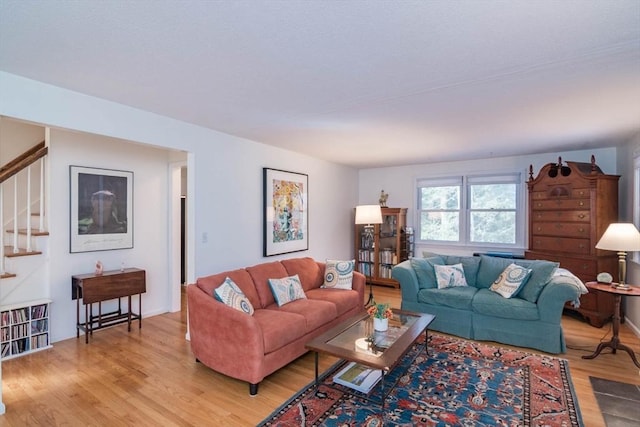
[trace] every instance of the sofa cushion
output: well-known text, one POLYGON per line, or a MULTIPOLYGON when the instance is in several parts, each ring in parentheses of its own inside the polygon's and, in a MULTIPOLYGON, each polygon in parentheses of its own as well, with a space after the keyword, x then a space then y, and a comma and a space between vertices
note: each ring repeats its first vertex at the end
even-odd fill
POLYGON ((478 289, 473 287, 465 286, 467 287, 455 287, 443 289, 421 289, 418 293, 418 301, 424 303, 434 305, 441 305, 454 308, 466 310, 471 310, 472 305, 472 301, 478 289))
POLYGON ((512 263, 510 263, 494 282, 489 289, 505 298, 510 298, 515 295, 516 295, 526 282, 529 277, 532 270, 512 263))
POLYGON ((464 271, 461 263, 457 264, 451 265, 434 265, 438 289, 442 289, 450 287, 468 286, 465 277, 464 271))
POLYGON ((445 262, 443 258, 439 256, 434 257, 426 258, 411 258, 410 263, 415 272, 418 279, 418 284, 421 289, 437 288, 437 282, 435 274, 434 265, 445 265, 445 262))
POLYGON ((197 279, 196 285, 207 294, 213 296, 214 290, 224 282, 228 276, 240 289, 248 299, 254 308, 262 307, 261 301, 256 290, 253 280, 249 274, 245 269, 239 269, 203 277, 197 279))
POLYGON ((280 262, 269 262, 245 268, 251 277, 260 301, 262 307, 266 307, 274 303, 275 299, 268 283, 268 278, 281 278, 286 277, 289 275, 283 264, 280 262))
POLYGON ((312 258, 308 257, 300 258, 285 259, 281 261, 287 272, 287 276, 292 276, 296 274, 299 276, 303 289, 305 292, 311 289, 318 288, 322 285, 324 279, 323 274, 324 270, 320 268, 319 264, 312 258))
POLYGON ((474 297, 472 303, 473 312, 494 317, 506 319, 507 324, 511 319, 524 320, 539 320, 538 308, 536 304, 520 298, 505 298, 498 294, 487 289, 480 289, 474 297))
POLYGON ((329 301, 305 299, 299 299, 285 305, 278 307, 275 304, 265 309, 272 309, 284 312, 298 314, 304 317, 305 332, 307 333, 315 330, 335 319, 338 315, 336 305, 329 301))
POLYGON ((310 299, 314 299, 331 302, 336 306, 338 317, 356 307, 363 307, 364 305, 359 293, 354 290, 346 290, 326 288, 320 288, 318 289, 312 289, 306 292, 307 298, 310 299))
POLYGON ((532 271, 525 284, 518 293, 517 296, 533 303, 537 302, 538 298, 544 287, 551 279, 555 271, 559 266, 560 263, 542 260, 518 260, 516 264, 532 269, 532 271))
POLYGON ((273 352, 298 339, 306 334, 306 322, 304 316, 296 313, 286 312, 279 309, 272 310, 266 309, 259 309, 255 311, 253 318, 257 321, 262 333, 265 354, 273 352))
POLYGON ((226 305, 250 315, 254 315, 254 308, 248 299, 236 284, 227 276, 224 282, 219 287, 214 290, 214 297, 226 305))
POLYGON ((295 275, 278 279, 268 279, 269 285, 273 293, 275 301, 280 307, 286 304, 299 299, 306 299, 306 296, 304 292, 298 275, 295 275))
POLYGON ((466 281, 469 286, 476 286, 476 278, 480 264, 480 258, 475 256, 459 256, 447 255, 443 256, 446 265, 452 265, 456 264, 461 263, 463 267, 466 281))
POLYGON ((504 258, 481 255, 481 261, 476 280, 478 288, 489 288, 504 269, 512 262, 516 264, 532 270, 532 271, 526 283, 519 292, 518 296, 530 302, 536 302, 539 295, 545 285, 550 279, 559 264, 554 262, 539 260, 516 260, 504 258))
POLYGON ((328 260, 326 262, 324 276, 323 288, 346 289, 352 289, 352 284, 355 260, 344 261, 336 260, 328 260))

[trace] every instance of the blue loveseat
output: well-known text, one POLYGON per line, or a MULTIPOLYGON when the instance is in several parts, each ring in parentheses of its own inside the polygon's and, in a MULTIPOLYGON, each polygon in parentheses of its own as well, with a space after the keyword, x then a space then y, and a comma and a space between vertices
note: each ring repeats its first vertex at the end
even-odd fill
POLYGON ((580 294, 588 292, 583 283, 567 270, 559 268, 557 263, 539 260, 517 260, 486 256, 458 256, 437 255, 426 258, 413 258, 394 266, 391 276, 400 283, 402 298, 401 309, 429 313, 436 316, 431 329, 471 339, 493 341, 517 346, 533 348, 550 353, 562 353, 567 351, 560 320, 565 302, 572 301, 578 305, 580 294), (513 297, 507 298, 489 289, 493 283, 511 262, 532 270, 524 284, 513 297), (462 264, 467 285, 438 289, 434 265, 449 265, 462 264))

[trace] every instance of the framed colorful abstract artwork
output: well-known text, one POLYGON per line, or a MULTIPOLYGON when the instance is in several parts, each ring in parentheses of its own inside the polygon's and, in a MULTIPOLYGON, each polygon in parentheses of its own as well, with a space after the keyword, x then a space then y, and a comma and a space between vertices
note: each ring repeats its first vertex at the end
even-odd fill
POLYGON ((263 181, 264 189, 263 193, 264 207, 264 256, 269 256, 299 251, 308 250, 308 175, 304 174, 268 168, 263 168, 263 181))

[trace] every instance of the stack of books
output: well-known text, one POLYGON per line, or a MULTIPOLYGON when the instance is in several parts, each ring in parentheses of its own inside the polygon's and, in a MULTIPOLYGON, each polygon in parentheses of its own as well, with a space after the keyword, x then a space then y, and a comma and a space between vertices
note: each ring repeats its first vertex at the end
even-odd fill
POLYGON ((365 366, 354 362, 350 362, 333 377, 333 382, 353 389, 365 394, 369 393, 382 377, 382 371, 365 366))

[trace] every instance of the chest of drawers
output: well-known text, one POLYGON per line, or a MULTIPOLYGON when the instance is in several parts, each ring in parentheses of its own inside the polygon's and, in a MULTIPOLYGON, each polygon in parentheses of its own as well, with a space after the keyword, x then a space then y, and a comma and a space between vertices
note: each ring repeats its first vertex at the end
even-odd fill
MULTIPOLYGON (((568 269, 584 282, 595 281, 598 273, 605 271, 617 277, 617 258, 614 252, 598 250, 594 247, 610 223, 618 221, 618 175, 606 175, 596 164, 593 155, 590 163, 568 162, 549 163, 542 168, 534 179, 532 166, 530 169, 528 185, 529 195, 529 249, 525 253, 526 259, 544 259, 559 262, 561 267, 568 269)), ((614 302, 610 295, 603 293, 589 293, 581 297, 580 307, 576 308, 568 304, 566 308, 578 311, 594 326, 602 326, 613 314, 614 302)))

